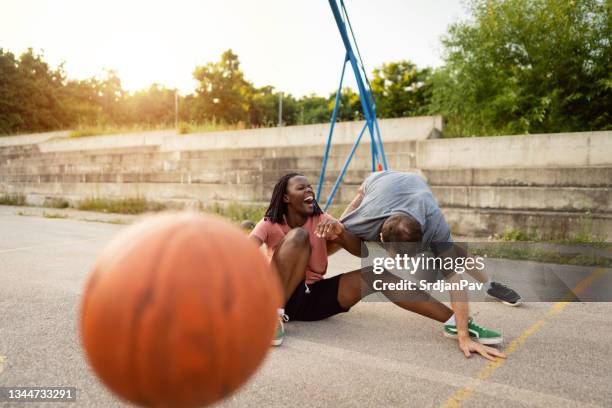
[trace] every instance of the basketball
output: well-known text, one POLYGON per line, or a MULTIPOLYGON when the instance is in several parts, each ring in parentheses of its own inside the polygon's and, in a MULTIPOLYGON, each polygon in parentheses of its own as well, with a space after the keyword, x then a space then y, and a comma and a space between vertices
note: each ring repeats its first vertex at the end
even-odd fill
POLYGON ((115 393, 128 401, 145 406, 196 406, 207 405, 226 397, 242 385, 255 372, 267 353, 278 321, 277 310, 283 301, 278 277, 255 244, 248 239, 242 230, 217 217, 192 213, 157 215, 127 228, 114 238, 97 259, 85 288, 82 300, 80 327, 83 347, 94 372, 115 393))

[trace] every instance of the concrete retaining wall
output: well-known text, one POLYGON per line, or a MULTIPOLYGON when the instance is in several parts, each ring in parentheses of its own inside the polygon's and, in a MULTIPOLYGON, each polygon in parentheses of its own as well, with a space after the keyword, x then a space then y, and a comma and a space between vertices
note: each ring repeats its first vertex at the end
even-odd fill
MULTIPOLYGON (((45 134, 0 138, 0 194, 25 193, 28 203, 39 204, 49 197, 60 197, 75 201, 91 196, 116 198, 138 196, 153 200, 193 204, 231 201, 264 204, 269 198, 273 184, 284 173, 297 170, 308 176, 314 184, 318 180, 329 124, 187 135, 178 135, 172 131, 68 139, 65 133, 45 134)), ((434 139, 441 131, 442 121, 438 116, 381 120, 380 124, 389 166, 396 170, 421 172, 428 180, 455 232, 464 235, 490 235, 511 228, 534 230, 546 237, 568 237, 587 228, 592 234, 612 237, 612 132, 604 132, 455 139, 434 139)), ((327 194, 364 122, 337 123, 322 196, 327 194)), ((353 197, 358 186, 371 170, 369 137, 365 134, 334 203, 346 203, 353 197)))

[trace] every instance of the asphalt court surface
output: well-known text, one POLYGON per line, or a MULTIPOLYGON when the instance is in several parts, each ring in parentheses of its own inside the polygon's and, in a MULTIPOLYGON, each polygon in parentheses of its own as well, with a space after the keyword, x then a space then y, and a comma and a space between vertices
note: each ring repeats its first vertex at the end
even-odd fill
MULTIPOLYGON (((528 303, 514 309, 493 301, 472 304, 471 314, 479 324, 503 331, 505 340, 501 347, 510 354, 506 361, 491 363, 476 356, 466 360, 459 351, 456 342, 443 336, 441 324, 405 311, 389 303, 363 302, 349 312, 320 322, 290 322, 287 326, 287 336, 282 347, 272 349, 260 370, 246 386, 220 405, 233 407, 290 406, 420 406, 513 407, 536 406, 561 407, 612 406, 612 303, 558 302, 528 303)), ((77 406, 124 406, 123 402, 117 399, 99 383, 87 365, 79 343, 77 319, 83 284, 97 254, 124 225, 18 215, 15 207, 0 207, 0 386, 77 386, 77 406)), ((342 251, 330 258, 330 275, 359 267, 359 260, 342 251)), ((580 282, 597 287, 598 279, 609 271, 589 268, 580 282)), ((520 270, 525 265, 518 261, 504 261, 500 268, 520 270)))

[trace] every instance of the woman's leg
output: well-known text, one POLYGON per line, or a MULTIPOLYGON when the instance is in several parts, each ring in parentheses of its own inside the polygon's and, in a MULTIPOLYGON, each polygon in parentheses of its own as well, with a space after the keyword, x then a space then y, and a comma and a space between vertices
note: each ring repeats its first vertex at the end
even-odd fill
POLYGON ((301 228, 294 228, 287 234, 274 253, 272 261, 276 268, 284 291, 284 304, 288 301, 300 282, 305 278, 305 272, 307 267, 311 252, 308 232, 301 228))
MULTIPOLYGON (((357 270, 346 273, 341 276, 338 289, 338 301, 341 306, 346 309, 350 308, 364 297, 375 292, 372 285, 373 279, 381 279, 385 282, 400 282, 399 278, 385 271, 382 275, 374 275, 370 268, 364 268, 361 270, 357 270)), ((453 315, 453 311, 445 305, 432 297, 426 292, 418 290, 412 291, 381 291, 385 296, 394 303, 404 309, 444 323, 453 315)))

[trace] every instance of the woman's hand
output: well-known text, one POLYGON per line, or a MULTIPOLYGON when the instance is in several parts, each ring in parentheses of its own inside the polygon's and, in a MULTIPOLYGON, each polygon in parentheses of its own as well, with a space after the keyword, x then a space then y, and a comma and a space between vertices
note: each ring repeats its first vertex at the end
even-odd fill
POLYGON ((330 217, 321 221, 315 230, 315 235, 320 238, 327 239, 328 249, 330 248, 329 244, 332 243, 339 245, 353 255, 359 257, 366 257, 368 252, 362 253, 361 239, 352 234, 349 230, 346 229, 342 223, 330 217))
POLYGON ((338 236, 342 234, 345 230, 343 225, 338 221, 332 218, 328 218, 321 221, 317 227, 315 231, 315 235, 320 238, 333 239, 338 236))

